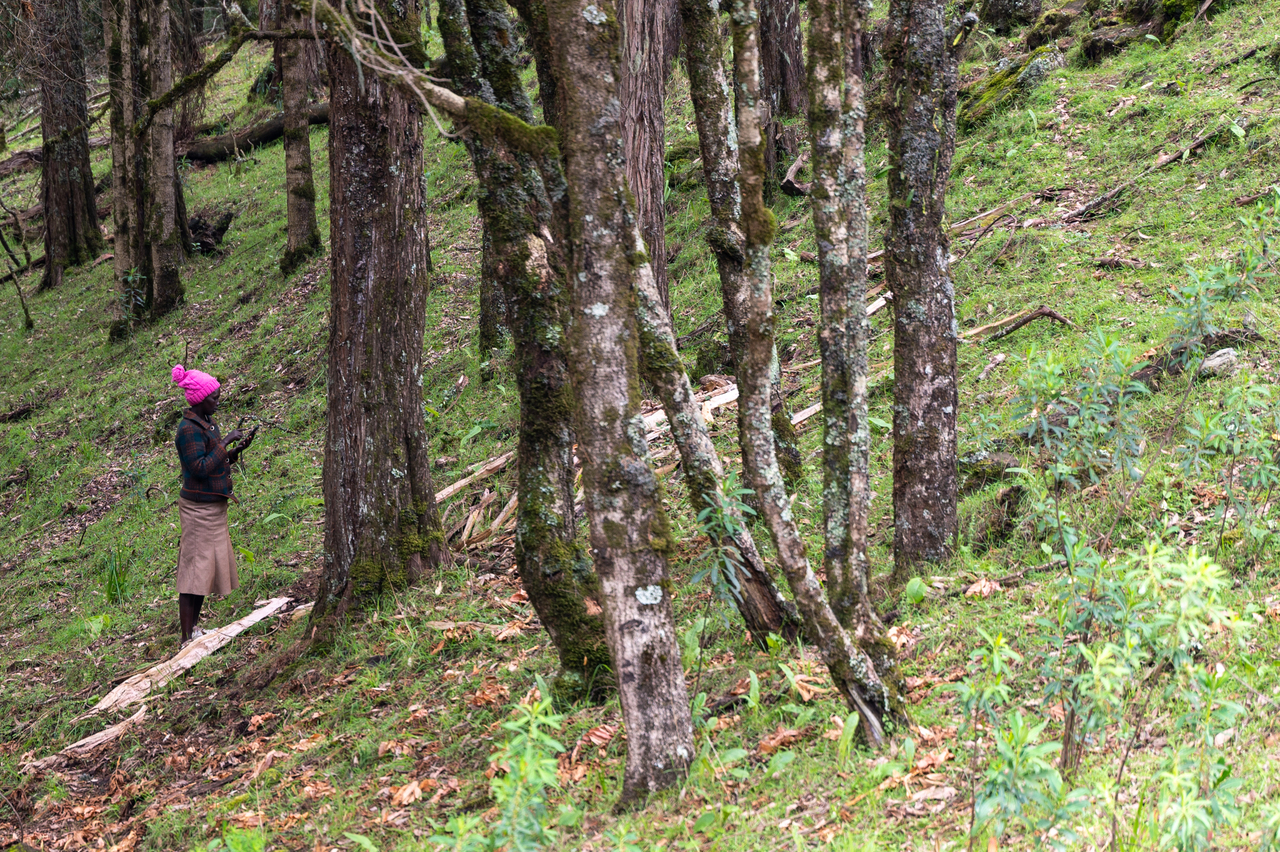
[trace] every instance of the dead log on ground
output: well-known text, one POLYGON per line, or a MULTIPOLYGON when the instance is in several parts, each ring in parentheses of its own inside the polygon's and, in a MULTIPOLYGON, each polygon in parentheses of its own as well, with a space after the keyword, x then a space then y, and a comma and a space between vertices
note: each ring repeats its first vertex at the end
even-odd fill
MULTIPOLYGON (((284 115, 280 115, 243 130, 193 142, 182 154, 188 161, 194 163, 211 164, 235 158, 239 153, 263 146, 282 138, 284 133, 284 115)), ((329 104, 325 103, 312 106, 308 111, 309 125, 328 124, 329 120, 329 104)))

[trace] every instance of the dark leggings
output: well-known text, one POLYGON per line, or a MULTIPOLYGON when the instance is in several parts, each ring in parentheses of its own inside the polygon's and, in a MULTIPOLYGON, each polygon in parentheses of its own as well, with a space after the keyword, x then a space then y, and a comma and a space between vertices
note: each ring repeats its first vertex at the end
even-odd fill
POLYGON ((204 599, 203 595, 180 593, 178 598, 181 632, 181 641, 186 642, 191 638, 192 632, 197 622, 204 599))

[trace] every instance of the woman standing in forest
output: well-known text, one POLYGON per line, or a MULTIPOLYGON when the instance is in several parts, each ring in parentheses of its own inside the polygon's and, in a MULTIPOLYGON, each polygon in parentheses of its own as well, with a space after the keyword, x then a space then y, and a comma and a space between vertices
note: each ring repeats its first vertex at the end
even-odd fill
POLYGON ((182 646, 204 634, 196 625, 205 596, 212 594, 226 595, 239 586, 234 550, 229 537, 228 501, 236 499, 232 493, 231 466, 250 445, 253 437, 235 429, 223 439, 212 419, 220 400, 220 383, 212 375, 178 365, 172 369, 172 381, 184 390, 189 407, 182 415, 175 440, 184 482, 178 500, 181 529, 177 574, 177 586, 182 646))

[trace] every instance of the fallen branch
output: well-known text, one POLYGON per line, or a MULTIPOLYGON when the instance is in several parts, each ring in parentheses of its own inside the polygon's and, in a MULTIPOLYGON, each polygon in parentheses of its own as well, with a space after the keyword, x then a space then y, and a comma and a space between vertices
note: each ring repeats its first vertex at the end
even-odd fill
MULTIPOLYGON (((284 116, 280 115, 237 132, 225 134, 202 140, 195 140, 181 153, 189 162, 210 164, 234 158, 238 153, 266 145, 283 137, 284 131, 284 116)), ((312 125, 327 124, 329 120, 329 103, 312 105, 308 110, 308 123, 312 125)))
POLYGON ((1047 306, 1041 306, 1022 319, 1007 328, 997 332, 989 337, 986 341, 991 342, 1007 336, 1039 318, 1048 318, 1074 329, 1076 328, 1075 324, 1047 306))
POLYGON ((69 758, 86 757, 103 745, 120 737, 133 726, 142 722, 146 715, 147 709, 144 704, 133 716, 68 746, 54 754, 27 764, 22 767, 23 771, 29 773, 40 773, 56 767, 69 758))
POLYGON ((1225 126, 1218 126, 1199 137, 1175 154, 1159 158, 1155 164, 1128 181, 1094 198, 1065 215, 1062 221, 1069 222, 1079 219, 1093 211, 1113 201, 1121 194, 1135 185, 1143 178, 1179 160, 1202 147, 1222 134, 1225 130, 1225 126))
POLYGON ((515 456, 514 451, 510 451, 483 463, 470 475, 438 491, 435 496, 436 504, 442 503, 475 482, 485 478, 505 468, 515 456))
POLYGON ((1280 195, 1280 186, 1272 186, 1261 192, 1252 195, 1236 198, 1233 202, 1234 206, 1241 207, 1254 203, 1270 195, 1280 195))
POLYGON ((1111 257, 1100 257, 1093 260, 1094 265, 1105 268, 1127 268, 1140 269, 1144 267, 1144 262, 1135 258, 1111 257))
POLYGON ((180 674, 228 643, 247 628, 276 613, 290 601, 290 597, 281 597, 270 600, 263 606, 246 616, 224 627, 215 629, 190 642, 173 657, 127 679, 100 700, 82 719, 94 714, 114 709, 120 709, 141 701, 153 690, 161 687, 180 674))
POLYGON ((781 184, 781 189, 784 194, 791 197, 801 197, 809 195, 811 183, 798 183, 795 179, 799 171, 808 160, 810 154, 806 148, 797 158, 788 170, 781 184))

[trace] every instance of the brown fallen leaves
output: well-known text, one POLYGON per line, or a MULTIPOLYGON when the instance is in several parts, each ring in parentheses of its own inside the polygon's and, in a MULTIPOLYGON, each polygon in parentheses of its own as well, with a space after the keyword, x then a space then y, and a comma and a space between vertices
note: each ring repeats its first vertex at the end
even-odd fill
POLYGON ((981 597, 985 598, 1003 590, 1000 584, 993 579, 984 577, 979 579, 965 590, 965 596, 972 597, 981 597))
POLYGON ((771 755, 783 748, 796 742, 802 738, 803 733, 795 729, 785 729, 780 725, 775 732, 762 738, 757 749, 758 753, 765 756, 771 755))
POLYGON ((473 693, 468 693, 465 697, 468 703, 474 706, 493 706, 505 702, 509 695, 509 689, 493 676, 486 676, 480 687, 473 693))

